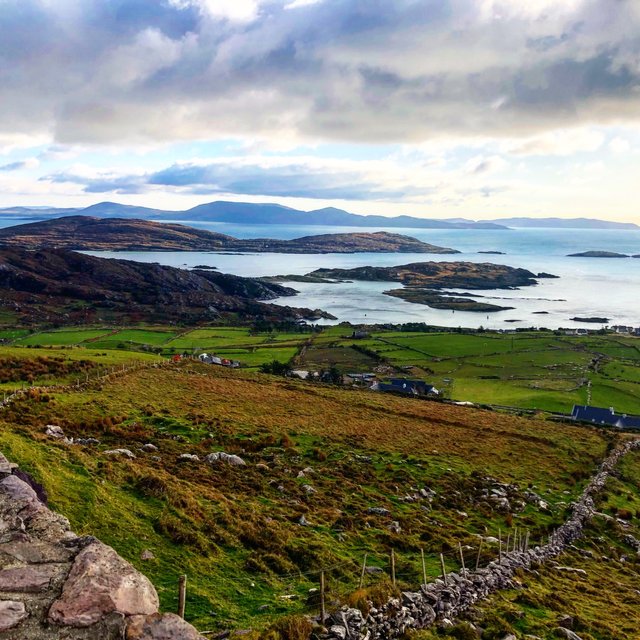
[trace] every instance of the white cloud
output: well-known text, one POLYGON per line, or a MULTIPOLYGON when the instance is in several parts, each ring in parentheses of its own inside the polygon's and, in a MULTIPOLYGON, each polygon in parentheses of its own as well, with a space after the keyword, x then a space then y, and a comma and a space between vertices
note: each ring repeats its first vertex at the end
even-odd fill
POLYGON ((631 143, 626 139, 618 136, 612 139, 609 143, 609 149, 614 153, 618 154, 622 154, 627 152, 631 150, 631 143))
POLYGON ((586 128, 579 129, 562 129, 504 144, 506 151, 514 155, 531 156, 568 156, 578 153, 587 153, 597 151, 603 144, 605 140, 604 132, 586 128))

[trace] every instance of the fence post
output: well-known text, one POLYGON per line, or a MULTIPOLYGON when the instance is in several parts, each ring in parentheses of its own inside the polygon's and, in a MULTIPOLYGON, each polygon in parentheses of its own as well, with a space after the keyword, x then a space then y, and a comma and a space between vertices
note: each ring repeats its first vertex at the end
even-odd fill
POLYGON ((325 572, 321 570, 320 579, 320 589, 321 611, 321 623, 323 626, 326 618, 325 595, 325 572))
POLYGON ((185 614, 186 602, 186 592, 187 576, 182 574, 179 578, 179 588, 178 611, 178 616, 184 619, 185 614))
POLYGON ((368 553, 365 553, 363 562, 362 567, 359 584, 358 589, 362 589, 365 575, 367 558, 368 553))
POLYGON ((462 574, 465 575, 466 573, 466 568, 463 554, 462 547, 460 541, 459 542, 459 552, 461 563, 462 570, 462 574))
POLYGON ((479 565, 480 561, 482 548, 483 544, 483 540, 481 538, 476 560, 475 568, 476 572, 479 568, 479 565))
POLYGON ((393 549, 391 549, 390 559, 391 561, 391 571, 392 583, 394 587, 396 587, 396 583, 395 562, 395 554, 393 549))
POLYGON ((498 533, 499 537, 499 563, 501 566, 502 562, 502 543, 501 530, 500 528, 498 533))
POLYGON ((447 575, 444 561, 444 557, 443 553, 440 553, 440 558, 442 573, 445 586, 447 586, 447 575))
POLYGON ((422 568, 423 580, 423 584, 427 585, 427 579, 426 564, 425 559, 424 550, 425 549, 421 548, 421 554, 422 568))

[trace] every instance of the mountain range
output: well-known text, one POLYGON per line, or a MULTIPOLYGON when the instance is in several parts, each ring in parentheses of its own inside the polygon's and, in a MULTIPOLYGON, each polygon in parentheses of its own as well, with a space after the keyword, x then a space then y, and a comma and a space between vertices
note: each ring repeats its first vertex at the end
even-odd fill
POLYGON ((44 219, 55 216, 82 215, 103 218, 136 218, 140 219, 268 225, 274 224, 310 226, 332 226, 404 228, 461 229, 557 228, 608 229, 640 229, 639 225, 586 218, 540 218, 518 217, 477 221, 460 218, 444 219, 429 219, 406 215, 390 217, 378 215, 360 215, 331 207, 308 211, 304 211, 272 203, 248 203, 224 201, 215 201, 184 210, 174 211, 127 205, 111 202, 102 202, 83 208, 15 207, 0 209, 0 216, 13 216, 44 219))

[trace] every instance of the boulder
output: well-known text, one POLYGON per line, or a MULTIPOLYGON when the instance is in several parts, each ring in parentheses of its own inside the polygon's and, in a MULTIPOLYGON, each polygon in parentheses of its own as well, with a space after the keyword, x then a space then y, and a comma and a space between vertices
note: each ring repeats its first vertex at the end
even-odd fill
POLYGON ((246 462, 240 457, 236 455, 232 454, 228 454, 224 452, 216 452, 208 455, 205 458, 208 463, 213 465, 223 463, 232 466, 245 466, 246 462))
POLYGON ((115 456, 121 456, 126 457, 130 459, 135 459, 136 457, 130 450, 122 448, 116 449, 103 451, 104 455, 115 456))
POLYGON ((199 457, 195 454, 191 454, 185 453, 178 456, 178 462, 199 462, 199 457))
POLYGON ((158 447, 155 445, 151 443, 146 443, 140 448, 142 452, 149 453, 154 453, 158 451, 158 447))
POLYGON ((554 635, 559 638, 563 638, 567 640, 582 640, 582 638, 572 631, 563 627, 557 627, 554 631, 554 635))
POLYGON ((63 430, 59 425, 53 425, 49 424, 51 425, 46 425, 45 430, 45 435, 49 436, 49 437, 57 439, 66 440, 65 434, 63 430))
POLYGON ((155 589, 148 579, 137 571, 111 548, 99 542, 92 542, 77 555, 59 599, 54 602, 49 612, 49 618, 52 622, 73 627, 85 627, 94 624, 107 614, 117 612, 126 615, 149 615, 157 612, 160 603, 155 589))
POLYGON ((145 616, 139 615, 131 617, 127 624, 126 637, 127 640, 205 640, 194 627, 175 614, 162 614, 156 613, 151 615, 145 616))
POLYGON ((0 633, 4 632, 17 626, 28 617, 24 604, 25 603, 7 600, 8 601, 0 601, 0 633))

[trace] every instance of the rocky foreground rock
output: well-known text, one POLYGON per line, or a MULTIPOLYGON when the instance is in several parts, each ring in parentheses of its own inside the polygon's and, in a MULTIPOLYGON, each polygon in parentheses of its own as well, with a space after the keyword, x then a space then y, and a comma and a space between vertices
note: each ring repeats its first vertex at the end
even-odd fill
POLYGON ((151 582, 111 548, 90 536, 76 536, 65 518, 49 510, 29 483, 16 475, 17 469, 0 453, 0 638, 35 640, 61 639, 70 640, 164 640, 197 640, 202 638, 196 629, 174 614, 158 613, 159 602, 157 593, 151 582))

